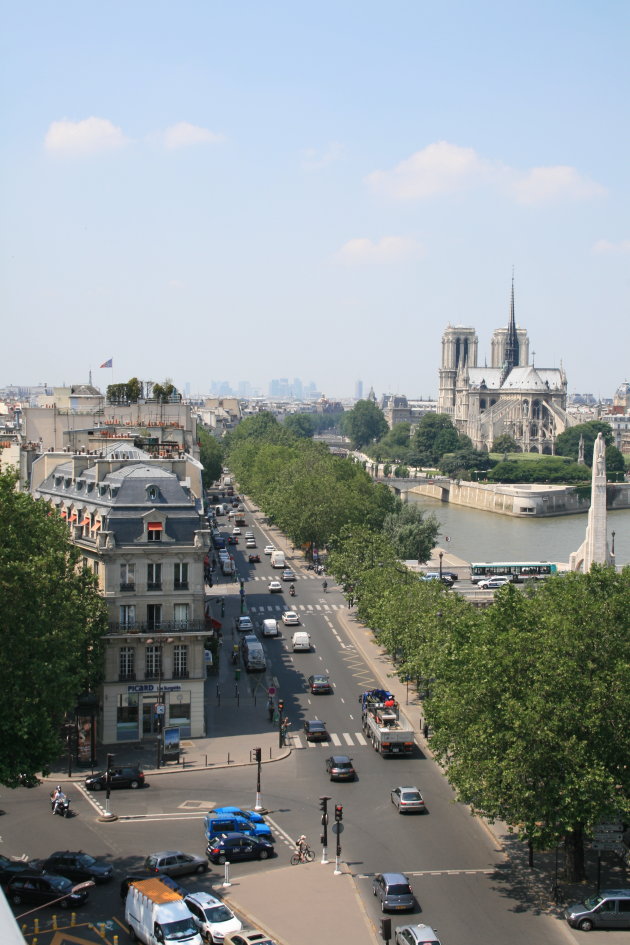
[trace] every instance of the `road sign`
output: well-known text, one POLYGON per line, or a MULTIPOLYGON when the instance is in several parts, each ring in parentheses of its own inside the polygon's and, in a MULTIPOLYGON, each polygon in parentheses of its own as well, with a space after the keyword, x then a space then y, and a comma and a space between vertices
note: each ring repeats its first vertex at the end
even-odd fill
POLYGON ((268 686, 267 692, 269 696, 272 696, 276 694, 276 689, 274 686, 270 686, 269 688, 268 686))
POLYGON ((155 711, 156 715, 164 715, 165 711, 165 705, 160 703, 155 705, 155 711))
POLYGON ((334 834, 339 834, 343 833, 344 829, 344 824, 339 822, 337 822, 333 824, 331 829, 334 834))
POLYGON ((604 841, 593 841, 591 844, 592 849, 602 851, 610 851, 618 853, 623 853, 627 848, 623 842, 616 842, 612 840, 608 840, 604 841))

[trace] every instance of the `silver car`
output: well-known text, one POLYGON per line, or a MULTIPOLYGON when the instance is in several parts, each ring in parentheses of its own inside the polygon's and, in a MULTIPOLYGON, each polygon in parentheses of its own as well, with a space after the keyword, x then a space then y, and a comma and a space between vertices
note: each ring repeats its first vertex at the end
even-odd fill
POLYGON ((422 794, 416 786, 400 786, 391 791, 390 797, 393 805, 397 807, 400 814, 413 812, 424 813, 426 810, 425 803, 422 794))
POLYGON ((207 872, 209 868, 207 858, 176 851, 162 851, 147 856, 144 865, 147 870, 157 873, 163 873, 169 876, 177 876, 195 873, 201 874, 207 872))
POLYGON ((375 875, 372 886, 374 896, 380 899, 381 912, 411 910, 415 908, 415 899, 407 876, 401 873, 385 873, 375 875))
POLYGON ((434 929, 422 923, 420 924, 403 926, 396 928, 394 940, 395 945, 441 945, 434 929))

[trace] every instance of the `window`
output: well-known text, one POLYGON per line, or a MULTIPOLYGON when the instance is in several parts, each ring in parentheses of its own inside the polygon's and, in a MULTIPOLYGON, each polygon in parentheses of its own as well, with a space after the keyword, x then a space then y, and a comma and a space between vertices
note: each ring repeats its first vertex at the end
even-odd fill
POLYGON ((93 566, 93 572, 96 577, 98 577, 99 573, 99 561, 95 560, 93 566))
POLYGON ((185 628, 188 626, 189 612, 189 604, 174 604, 174 623, 179 628, 185 628))
POLYGON ((162 523, 156 522, 149 522, 147 525, 147 540, 151 542, 156 542, 161 541, 162 531, 163 528, 162 523))
POLYGON ((132 647, 124 646, 119 649, 119 681, 131 680, 135 680, 135 649, 132 647))
POLYGON ((159 563, 149 563, 147 566, 147 590, 162 590, 162 565, 159 563))
POLYGON ((188 645, 175 645, 173 651, 173 678, 188 678, 188 645))
POLYGON ((138 721, 139 717, 138 698, 138 694, 120 694, 118 697, 117 714, 117 741, 128 741, 138 739, 138 721))
POLYGON ((130 627, 135 625, 136 617, 136 610, 135 605, 120 605, 120 624, 124 627, 130 627))
POLYGON ((147 622, 148 628, 152 630, 160 628, 161 622, 161 617, 162 609, 161 605, 147 605, 147 622))
POLYGON ((180 735, 185 737, 190 736, 191 728, 191 715, 190 692, 184 691, 170 694, 170 703, 168 708, 169 714, 169 724, 180 728, 180 735))
POLYGON ((122 563, 120 566, 120 591, 129 590, 135 590, 135 563, 122 563))
POLYGON ((157 678, 161 678, 162 674, 162 647, 159 645, 146 645, 145 672, 145 679, 157 678))
POLYGON ((176 562, 174 565, 174 588, 177 590, 188 590, 188 563, 184 563, 176 562))

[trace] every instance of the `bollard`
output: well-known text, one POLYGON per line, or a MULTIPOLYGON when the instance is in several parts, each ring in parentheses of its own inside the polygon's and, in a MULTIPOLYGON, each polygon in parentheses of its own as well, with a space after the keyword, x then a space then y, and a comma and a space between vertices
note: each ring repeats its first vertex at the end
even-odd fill
POLYGON ((105 939, 106 931, 106 927, 104 922, 100 922, 99 924, 98 922, 98 929, 100 936, 104 939, 105 939))
POLYGON ((40 929, 39 928, 39 919, 37 916, 34 920, 34 932, 35 934, 39 934, 40 929))
POLYGON ((57 921, 57 915, 53 913, 52 920, 52 926, 53 930, 57 930, 58 926, 57 921))
POLYGON ((227 764, 229 765, 231 763, 230 756, 229 752, 228 751, 227 760, 227 764))
POLYGON ((118 945, 119 939, 119 937, 116 933, 113 937, 113 945, 118 945))
POLYGON ((76 924, 76 914, 77 913, 73 912, 71 914, 71 919, 70 923, 71 927, 75 926, 76 924))
POLYGON ((205 765, 207 768, 208 764, 207 753, 205 756, 205 765))
POLYGON ((227 860, 224 865, 224 879, 223 886, 226 887, 232 886, 229 880, 229 868, 230 864, 227 860))

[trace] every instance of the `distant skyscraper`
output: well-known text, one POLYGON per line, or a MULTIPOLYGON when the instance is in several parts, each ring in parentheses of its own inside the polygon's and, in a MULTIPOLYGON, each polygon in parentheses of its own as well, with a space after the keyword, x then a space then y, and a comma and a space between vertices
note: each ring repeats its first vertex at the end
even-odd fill
POLYGON ((362 380, 357 380, 355 384, 355 400, 359 401, 363 399, 363 384, 362 380))

